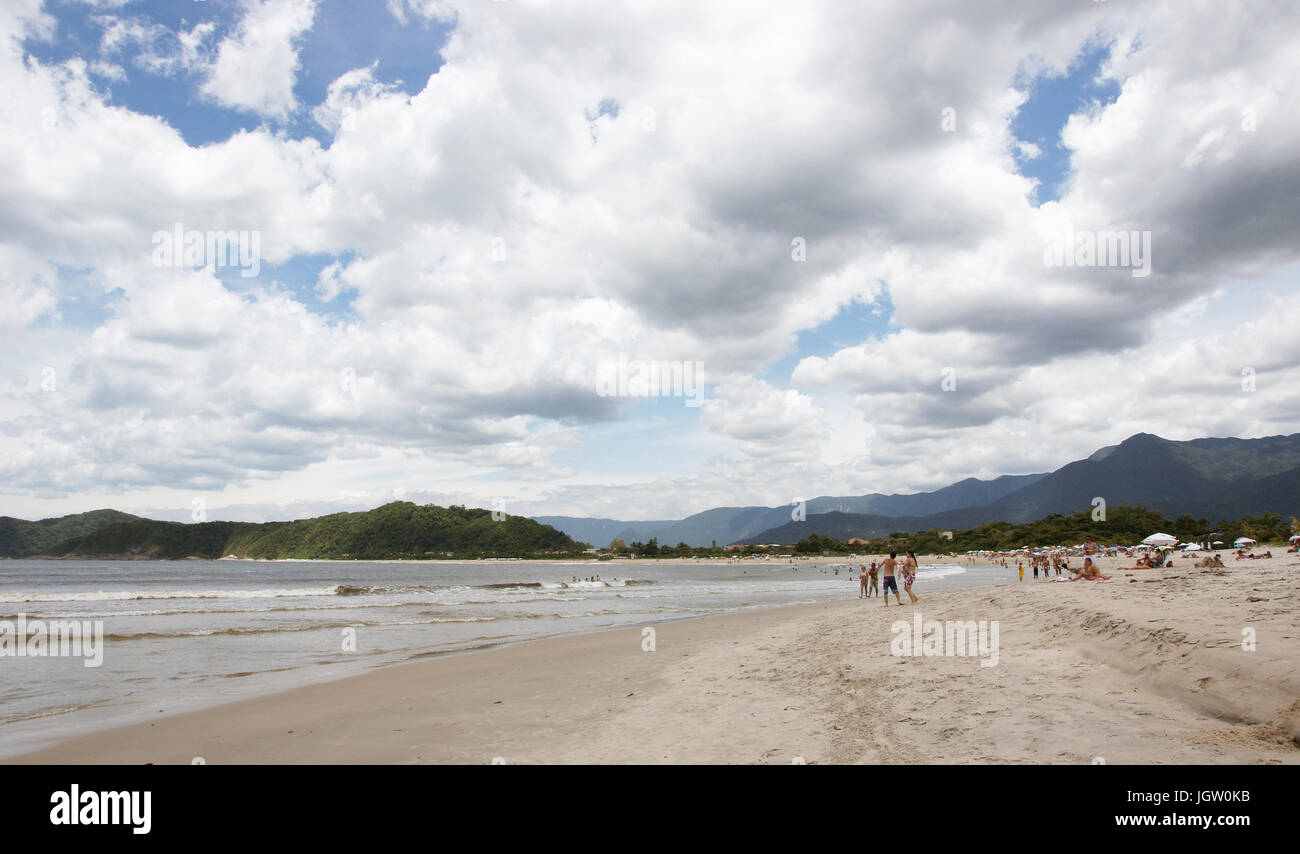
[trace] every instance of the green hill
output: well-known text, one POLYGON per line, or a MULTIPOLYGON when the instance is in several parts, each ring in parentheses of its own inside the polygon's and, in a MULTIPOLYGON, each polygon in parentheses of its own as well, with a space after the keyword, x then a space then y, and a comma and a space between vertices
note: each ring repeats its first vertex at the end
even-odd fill
POLYGON ((78 538, 111 525, 136 520, 140 517, 108 508, 67 516, 31 521, 6 516, 0 518, 0 557, 20 558, 40 554, 57 544, 72 538, 78 538))
POLYGON ((584 546, 555 529, 523 517, 504 515, 496 521, 489 510, 460 507, 419 506, 409 502, 393 502, 369 511, 337 514, 296 521, 263 523, 211 522, 192 524, 140 519, 110 526, 51 546, 45 554, 72 557, 181 559, 191 557, 214 559, 232 554, 250 558, 281 559, 389 559, 443 557, 461 558, 574 556, 582 553, 584 546))

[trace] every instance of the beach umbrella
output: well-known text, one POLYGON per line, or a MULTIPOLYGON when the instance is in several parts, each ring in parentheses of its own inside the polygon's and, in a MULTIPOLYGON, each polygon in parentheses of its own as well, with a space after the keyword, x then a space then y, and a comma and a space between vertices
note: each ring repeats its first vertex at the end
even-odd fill
POLYGON ((1238 538, 1234 541, 1234 545, 1238 545, 1239 546, 1249 544, 1255 544, 1257 541, 1254 539, 1242 536, 1238 538))
POLYGON ((1291 536, 1288 541, 1293 542, 1300 541, 1300 534, 1296 534, 1291 536))
POLYGON ((1177 538, 1171 535, 1164 533, 1156 533, 1149 536, 1143 540, 1143 544, 1154 545, 1164 545, 1177 543, 1177 538))
POLYGON ((1213 541, 1212 545, 1223 545, 1225 541, 1213 541))

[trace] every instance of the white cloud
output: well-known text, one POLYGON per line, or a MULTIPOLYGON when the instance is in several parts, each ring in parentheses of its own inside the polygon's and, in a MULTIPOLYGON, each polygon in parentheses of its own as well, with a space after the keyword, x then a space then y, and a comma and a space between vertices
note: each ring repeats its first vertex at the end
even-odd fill
POLYGON ((1042 151, 1040 147, 1034 143, 1022 141, 1017 141, 1016 146, 1017 151, 1024 159, 1036 159, 1042 155, 1042 151))
MULTIPOLYGON (((388 495, 394 485, 481 500, 506 493, 534 511, 665 517, 719 504, 788 502, 791 495, 929 489, 966 476, 1049 469, 1141 429, 1173 436, 1286 432, 1300 410, 1295 329, 1298 85, 1286 35, 1297 12, 1279 4, 1267 29, 1244 14, 1186 9, 1178 3, 1054 4, 1023 26, 965 9, 939 27, 910 4, 852 9, 830 3, 754 17, 745 4, 480 4, 461 9, 437 74, 413 97, 381 82, 373 65, 342 74, 311 115, 332 134, 328 147, 260 129, 195 149, 162 121, 106 103, 79 62, 49 67, 0 56, 6 131, 0 138, 0 202, 8 212, 4 288, 10 362, 29 379, 53 361, 48 348, 71 268, 103 292, 103 317, 68 330, 57 396, 37 394, 32 383, 4 398, 5 486, 16 510, 34 496, 123 490, 142 507, 161 507, 201 488, 248 508, 340 494, 388 495), (1061 199, 1034 208, 1010 129, 1026 69, 1061 71, 1100 31, 1117 46, 1103 70, 1121 86, 1117 102, 1076 114, 1062 134, 1074 171, 1061 199), (627 434, 653 433, 645 416, 595 394, 596 368, 623 352, 633 359, 703 361, 714 389, 695 422, 662 425, 688 464, 630 449, 628 470, 613 475, 590 426, 627 423, 627 434), (150 267, 151 234, 178 224, 199 229, 259 231, 265 272, 235 293, 212 274, 150 267), (1043 266, 1043 242, 1065 228, 1151 230, 1154 273, 1043 266), (796 351, 796 342, 854 302, 894 307, 887 332, 798 362, 789 390, 764 372, 796 351), (305 254, 336 256, 307 288, 347 313, 315 315, 268 268, 305 254), (1258 391, 1242 397, 1241 368, 1257 370, 1258 391), (620 109, 596 124, 587 119, 608 98, 620 109), (944 134, 938 118, 951 105, 958 131, 944 134), (1234 33, 1225 44, 1203 45, 1206 30, 1234 33), (944 368, 954 369, 955 391, 943 391, 944 368)), ((220 44, 205 91, 222 103, 281 119, 295 110, 296 38, 313 24, 313 4, 249 3, 237 34, 220 44)), ((197 25, 180 39, 176 67, 202 72, 208 34, 197 25)), ((36 14, 0 18, 11 43, 36 14)), ((414 22, 426 5, 393 3, 394 16, 414 22)))
POLYGON ((316 0, 241 0, 246 10, 236 33, 220 42, 209 76, 201 91, 223 105, 269 117, 284 118, 297 107, 293 89, 299 67, 295 40, 312 27, 316 9, 316 0))
POLYGON ((387 8, 396 20, 403 25, 410 23, 412 16, 426 21, 433 20, 445 22, 454 21, 457 13, 453 5, 443 0, 387 0, 387 8))
MULTIPOLYGON (((217 27, 214 22, 206 21, 197 23, 189 31, 181 30, 174 32, 162 25, 138 18, 127 18, 102 14, 93 19, 103 30, 100 40, 99 55, 105 60, 119 58, 129 47, 137 52, 132 58, 132 64, 151 73, 163 75, 185 74, 206 69, 212 61, 210 48, 206 43, 217 27)), ((121 66, 105 61, 99 61, 90 66, 103 76, 115 80, 123 80, 127 76, 121 66)))

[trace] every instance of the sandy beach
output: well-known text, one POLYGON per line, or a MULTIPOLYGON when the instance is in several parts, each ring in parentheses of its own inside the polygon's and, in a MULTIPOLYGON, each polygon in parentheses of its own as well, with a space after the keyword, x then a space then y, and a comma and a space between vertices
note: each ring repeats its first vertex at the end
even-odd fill
MULTIPOLYGON (((1297 581, 1300 559, 1276 551, 1272 560, 1225 560, 1225 569, 1199 569, 1180 557, 1171 568, 1116 573, 1110 583, 1037 581, 930 593, 920 587, 917 606, 858 599, 752 611, 655 626, 652 652, 642 631, 623 629, 539 641, 379 669, 363 675, 177 715, 160 710, 157 720, 79 737, 6 763, 215 763, 725 763, 1278 763, 1300 764, 1300 638, 1297 581), (890 624, 918 613, 927 621, 999 621, 997 664, 989 667, 970 655, 892 656, 890 624)), ((1120 562, 1106 558, 1102 571, 1111 573, 1120 562)))

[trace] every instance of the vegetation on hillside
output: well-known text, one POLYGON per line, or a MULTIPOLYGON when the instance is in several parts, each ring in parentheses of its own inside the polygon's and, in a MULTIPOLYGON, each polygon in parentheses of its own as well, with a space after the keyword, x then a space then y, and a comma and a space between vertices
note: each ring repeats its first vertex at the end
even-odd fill
POLYGON ((560 532, 526 518, 501 514, 495 520, 491 511, 457 506, 416 505, 409 502, 393 502, 370 511, 338 514, 297 521, 264 523, 214 522, 191 524, 145 520, 112 525, 87 535, 64 541, 47 550, 47 554, 170 559, 193 557, 213 559, 232 554, 242 557, 274 559, 366 559, 516 557, 579 556, 585 547, 560 532))
MULTIPOLYGON (((239 557, 274 559, 403 559, 509 557, 522 558, 583 557, 586 545, 531 519, 472 508, 394 502, 366 512, 336 514, 304 520, 271 523, 215 522, 189 524, 148 520, 109 510, 35 522, 0 517, 0 554, 15 557, 35 555, 165 559, 239 557), (63 534, 63 540, 52 544, 50 531, 63 534)), ((1229 545, 1243 534, 1264 544, 1284 542, 1291 533, 1300 533, 1300 520, 1266 513, 1211 525, 1204 519, 1184 515, 1172 520, 1146 507, 1123 505, 1111 509, 1104 521, 1094 520, 1088 509, 1071 515, 1052 514, 1029 524, 994 522, 955 532, 949 541, 942 531, 896 532, 872 539, 866 547, 817 531, 797 543, 781 545, 779 552, 806 555, 841 555, 913 550, 919 554, 1009 549, 1034 546, 1077 544, 1090 534, 1099 544, 1132 544, 1159 530, 1187 541, 1220 540, 1229 545)), ((719 557, 737 553, 717 546, 662 545, 653 537, 647 542, 614 540, 601 556, 668 558, 719 557)), ((740 551, 760 551, 755 545, 740 551)))
POLYGON ((67 516, 31 521, 9 517, 0 517, 0 557, 18 558, 41 554, 56 544, 71 538, 77 538, 116 523, 131 521, 140 517, 108 508, 67 516))
POLYGON ((897 532, 872 540, 868 546, 854 545, 816 533, 791 547, 794 552, 819 554, 880 553, 911 550, 919 554, 1016 549, 1027 546, 1076 545, 1089 535, 1100 544, 1135 544, 1156 531, 1168 533, 1184 541, 1220 540, 1229 546, 1239 536, 1246 536, 1263 543, 1284 543, 1295 525, 1293 521, 1271 513, 1243 517, 1237 521, 1221 521, 1212 527, 1207 520, 1184 515, 1172 520, 1155 511, 1139 506, 1122 505, 1109 511, 1104 521, 1094 520, 1091 511, 1085 510, 1069 515, 1053 514, 1030 523, 1016 524, 1002 522, 986 523, 967 530, 954 531, 951 541, 939 529, 912 533, 897 532))

